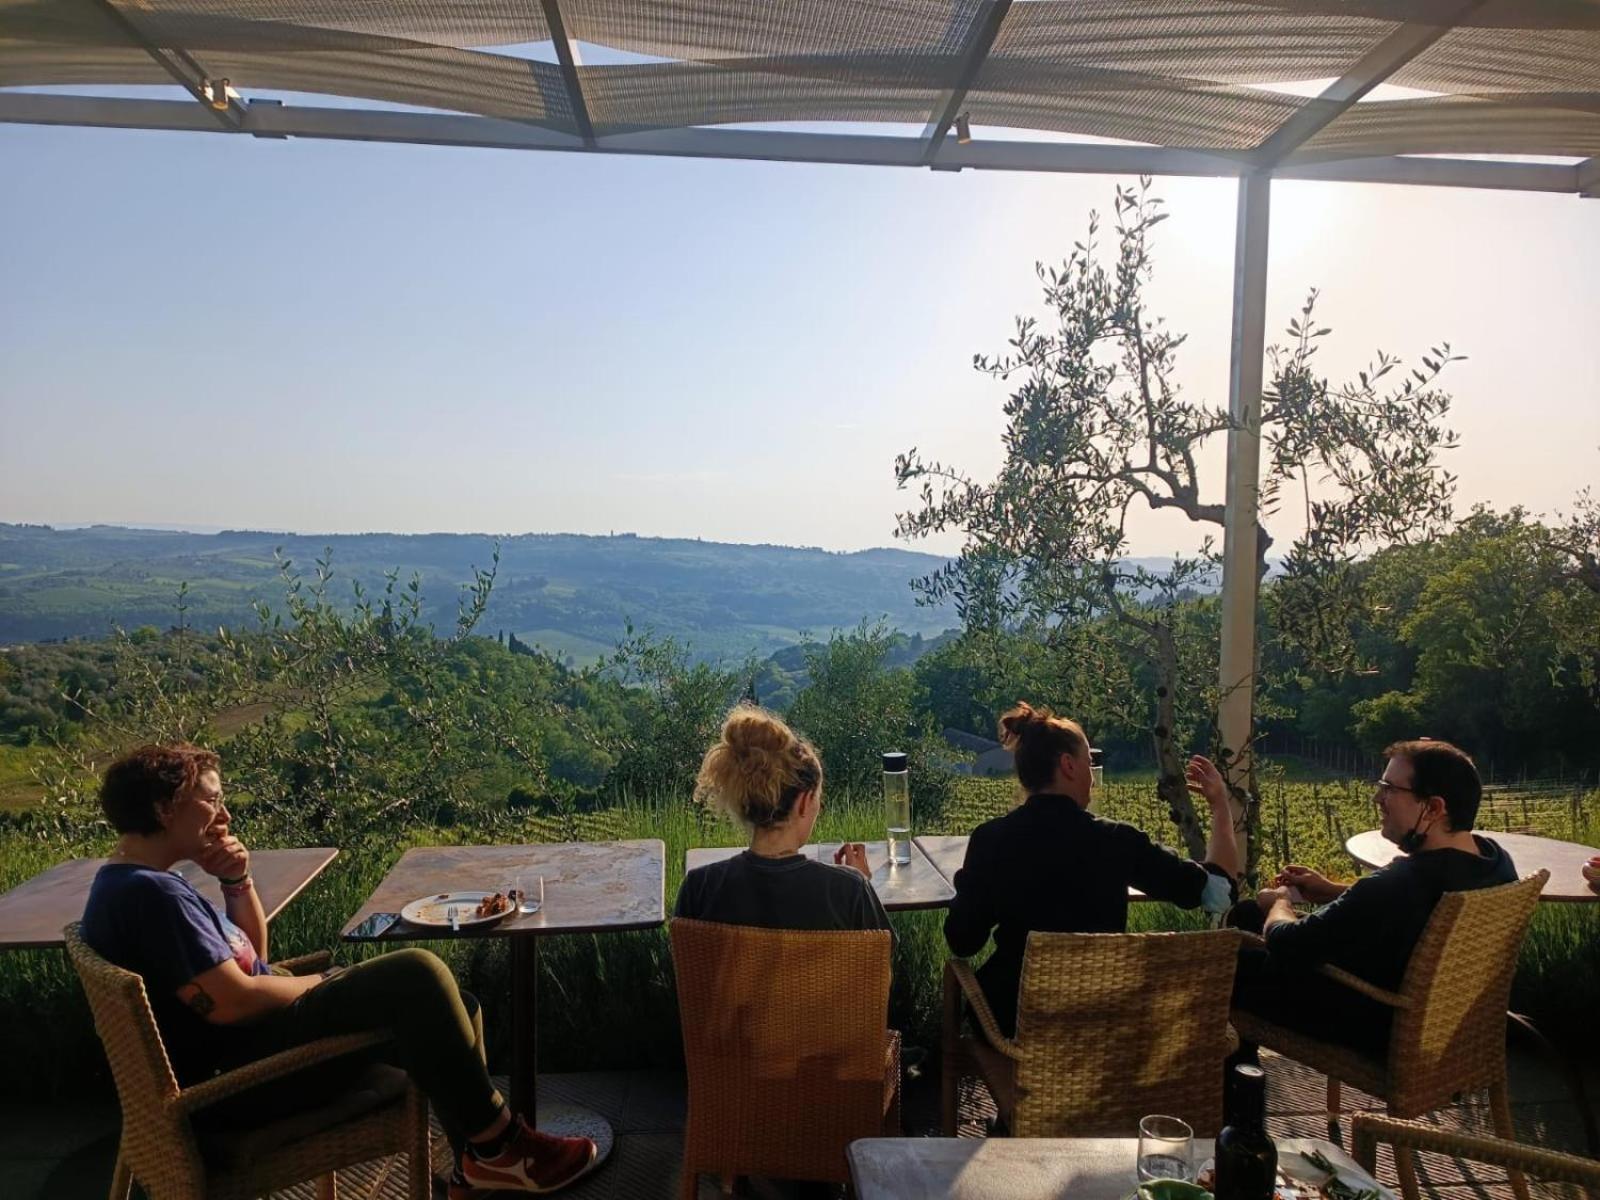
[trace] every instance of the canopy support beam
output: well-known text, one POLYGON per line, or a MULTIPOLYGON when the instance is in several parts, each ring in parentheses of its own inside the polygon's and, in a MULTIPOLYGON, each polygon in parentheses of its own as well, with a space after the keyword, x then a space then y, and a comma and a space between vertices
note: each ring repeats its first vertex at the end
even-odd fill
POLYGON ((237 131, 242 127, 245 109, 236 98, 228 97, 224 87, 223 104, 217 104, 212 93, 213 78, 188 52, 180 48, 166 49, 155 44, 129 16, 111 0, 95 0, 96 6, 134 42, 213 115, 214 120, 226 130, 237 131))
MULTIPOLYGON (((921 139, 892 136, 702 128, 655 130, 598 137, 592 149, 574 134, 526 122, 464 114, 253 103, 244 108, 241 129, 219 125, 212 111, 187 101, 80 96, 0 90, 0 123, 211 133, 237 132, 272 139, 302 138, 474 148, 587 152, 697 158, 907 167, 923 167, 921 139)), ((1236 154, 1175 148, 1069 143, 1018 142, 983 139, 962 146, 946 140, 934 165, 987 170, 1081 174, 1235 178, 1249 167, 1236 154)), ((1580 190, 1578 169, 1572 165, 1423 157, 1297 158, 1273 171, 1276 179, 1424 185, 1575 194, 1580 190)))
POLYGON ((1351 69, 1299 109, 1260 144, 1251 155, 1256 166, 1271 169, 1303 146, 1396 71, 1411 61, 1448 32, 1458 20, 1485 0, 1462 0, 1444 24, 1412 22, 1401 25, 1361 57, 1351 69))
POLYGON ((950 90, 942 95, 924 131, 922 165, 933 166, 946 135, 965 104, 968 92, 980 73, 1013 0, 988 0, 987 4, 974 20, 961 54, 956 78, 950 90))
POLYGON ((1591 198, 1600 198, 1600 155, 1578 164, 1575 169, 1577 180, 1577 189, 1580 196, 1591 198))
POLYGON ((567 35, 558 0, 540 0, 558 59, 576 130, 585 147, 595 148, 596 138, 577 72, 577 60, 573 44, 567 35))
POLYGON ((1256 615, 1260 557, 1258 541, 1259 475, 1271 184, 1270 172, 1252 172, 1239 179, 1233 290, 1231 355, 1221 618, 1218 726, 1222 767, 1231 784, 1241 786, 1248 782, 1253 751, 1253 699, 1256 670, 1256 615))

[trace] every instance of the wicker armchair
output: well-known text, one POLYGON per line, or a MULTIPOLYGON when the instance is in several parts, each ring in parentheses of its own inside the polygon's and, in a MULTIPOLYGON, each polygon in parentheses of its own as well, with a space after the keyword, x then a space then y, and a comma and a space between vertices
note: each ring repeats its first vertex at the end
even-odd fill
POLYGON ((1418 1152, 1429 1152, 1500 1167, 1550 1183, 1576 1184, 1592 1197, 1600 1197, 1600 1160, 1526 1145, 1508 1139, 1478 1135, 1369 1114, 1357 1114, 1353 1121, 1353 1156, 1369 1174, 1375 1170, 1378 1144, 1384 1143, 1392 1146, 1397 1161, 1418 1152))
MULTIPOLYGON (((257 1128, 198 1135, 191 1118, 198 1112, 245 1089, 386 1041, 380 1033, 329 1037, 288 1050, 181 1089, 172 1072, 140 976, 112 965, 87 945, 76 922, 64 930, 67 952, 82 982, 114 1076, 123 1115, 121 1142, 110 1194, 112 1200, 127 1200, 135 1179, 150 1200, 242 1200, 315 1179, 320 1197, 330 1200, 336 1195, 335 1170, 394 1153, 408 1154, 410 1200, 428 1200, 431 1190, 426 1099, 398 1069, 374 1063, 346 1093, 307 1099, 317 1106, 257 1128)), ((325 953, 278 964, 299 975, 326 967, 330 957, 325 953)))
POLYGON ((1222 1126, 1224 1061, 1236 1046, 1226 1018, 1241 937, 1233 929, 1194 933, 1094 934, 1033 933, 1029 935, 1020 983, 1016 1037, 1003 1037, 969 965, 962 959, 947 960, 944 978, 942 1112, 945 1136, 957 1134, 957 1092, 961 1076, 975 1073, 984 1079, 1011 1134, 1018 1137, 1127 1136, 1150 1111, 1181 1115, 1201 1136, 1213 1136, 1222 1126), (963 1005, 968 1005, 985 1037, 963 1035, 963 1005))
POLYGON ((849 1182, 846 1148, 857 1138, 900 1135, 900 1038, 885 1027, 889 992, 891 935, 886 931, 788 931, 730 925, 678 918, 670 926, 688 1078, 688 1103, 681 1195, 694 1197, 700 1172, 720 1174, 726 1184, 740 1175, 802 1180, 849 1182))
MULTIPOLYGON (((1411 1118, 1447 1105, 1460 1093, 1487 1089, 1495 1132, 1505 1138, 1513 1135, 1506 1067, 1506 1013, 1520 946, 1549 872, 1541 871, 1519 882, 1480 890, 1445 893, 1413 950, 1399 993, 1385 991, 1337 968, 1323 967, 1321 973, 1395 1010, 1386 1059, 1335 1045, 1280 1026, 1236 1008, 1231 1019, 1239 1035, 1326 1074, 1330 1130, 1337 1129, 1342 1084, 1347 1083, 1386 1101, 1389 1116, 1411 1118)), ((1419 1196, 1412 1156, 1400 1149, 1395 1158, 1406 1200, 1419 1196)), ((1527 1197, 1526 1182, 1513 1172, 1513 1189, 1519 1197, 1527 1197)))

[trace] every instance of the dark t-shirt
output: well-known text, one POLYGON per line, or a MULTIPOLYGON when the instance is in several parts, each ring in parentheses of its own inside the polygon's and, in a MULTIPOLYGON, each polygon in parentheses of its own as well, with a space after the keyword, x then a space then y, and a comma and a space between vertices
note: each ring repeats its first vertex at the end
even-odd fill
POLYGON ((792 930, 851 930, 890 929, 887 915, 869 880, 853 868, 819 862, 798 854, 780 858, 765 858, 748 851, 695 869, 686 874, 673 911, 676 916, 722 923, 792 930))
POLYGON ((1155 843, 1137 827, 1096 817, 1065 796, 1038 794, 1007 814, 978 826, 971 835, 963 866, 954 879, 956 894, 944 924, 945 937, 953 953, 969 957, 982 949, 993 932, 995 951, 978 969, 977 976, 998 1023, 1007 1035, 1013 1031, 1024 950, 1030 931, 1096 933, 1125 932, 1130 885, 1152 898, 1192 909, 1200 905, 1212 873, 1205 867, 1155 843))
POLYGON ((202 973, 232 958, 248 976, 269 973, 268 965, 258 956, 247 936, 177 874, 130 863, 108 863, 97 872, 84 910, 82 930, 85 941, 107 961, 142 976, 167 1053, 179 1082, 187 1085, 212 1075, 223 1060, 230 1031, 206 1022, 178 999, 177 991, 202 973))

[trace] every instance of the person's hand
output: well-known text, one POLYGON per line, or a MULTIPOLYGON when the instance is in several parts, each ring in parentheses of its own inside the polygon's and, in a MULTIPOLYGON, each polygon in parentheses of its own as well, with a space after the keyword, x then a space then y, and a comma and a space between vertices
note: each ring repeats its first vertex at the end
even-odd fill
POLYGON ((870 881, 871 875, 871 869, 868 863, 865 844, 857 842, 843 844, 834 854, 834 864, 847 866, 855 869, 870 881))
POLYGON ((208 831, 206 841, 195 861, 207 873, 218 878, 229 879, 239 879, 249 874, 250 855, 243 843, 229 832, 225 824, 208 831))
POLYGON ((1207 758, 1201 755, 1195 755, 1190 759, 1186 769, 1186 782, 1189 790, 1203 796, 1213 810, 1227 806, 1229 798, 1229 789, 1218 768, 1207 758))
POLYGON ((1278 887, 1267 887, 1259 890, 1256 895, 1257 902, 1264 914, 1269 913, 1274 906, 1280 902, 1288 903, 1288 893, 1286 888, 1278 887))
POLYGON ((1290 864, 1272 880, 1275 887, 1296 889, 1307 902, 1318 904, 1328 903, 1339 896, 1344 888, 1313 869, 1300 865, 1290 864))

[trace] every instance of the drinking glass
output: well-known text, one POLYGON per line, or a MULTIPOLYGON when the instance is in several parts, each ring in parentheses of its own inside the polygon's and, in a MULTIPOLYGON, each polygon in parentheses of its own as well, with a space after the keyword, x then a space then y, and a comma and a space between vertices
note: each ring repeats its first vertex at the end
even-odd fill
POLYGON ((1174 1179, 1193 1182, 1195 1178, 1193 1163, 1193 1132, 1190 1126, 1178 1118, 1161 1115, 1150 1115, 1140 1119, 1136 1172, 1137 1182, 1141 1185, 1154 1179, 1174 1179))
POLYGON ((518 873, 515 884, 518 895, 518 912, 524 914, 532 914, 541 911, 544 898, 544 882, 542 874, 532 869, 518 873))

